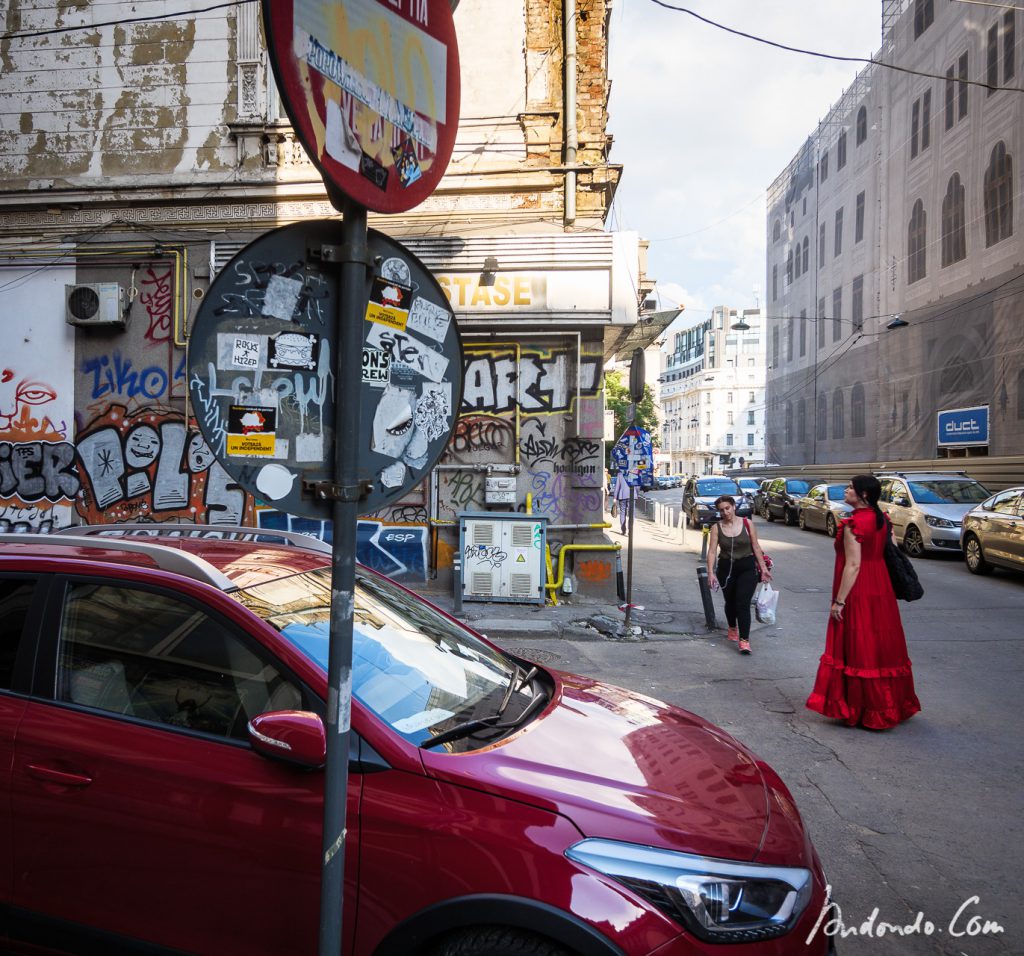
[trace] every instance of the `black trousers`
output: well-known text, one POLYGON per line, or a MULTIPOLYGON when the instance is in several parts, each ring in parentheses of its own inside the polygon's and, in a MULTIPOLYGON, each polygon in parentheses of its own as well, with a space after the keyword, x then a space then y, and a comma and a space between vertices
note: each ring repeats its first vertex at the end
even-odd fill
POLYGON ((731 561, 728 557, 720 556, 716 568, 716 573, 725 601, 725 613, 729 627, 738 626, 740 639, 748 641, 751 621, 751 603, 758 580, 756 561, 753 555, 731 561))

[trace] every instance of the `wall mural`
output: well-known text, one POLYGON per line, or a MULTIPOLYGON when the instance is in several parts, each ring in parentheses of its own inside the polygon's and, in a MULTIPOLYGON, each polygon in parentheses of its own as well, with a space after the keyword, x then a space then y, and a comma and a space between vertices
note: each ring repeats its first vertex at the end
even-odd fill
POLYGON ((79 431, 76 442, 78 472, 81 487, 75 509, 84 523, 112 523, 132 521, 173 521, 215 525, 252 524, 253 498, 242 491, 215 459, 197 429, 186 429, 182 413, 158 405, 129 411, 123 405, 113 405, 79 431))

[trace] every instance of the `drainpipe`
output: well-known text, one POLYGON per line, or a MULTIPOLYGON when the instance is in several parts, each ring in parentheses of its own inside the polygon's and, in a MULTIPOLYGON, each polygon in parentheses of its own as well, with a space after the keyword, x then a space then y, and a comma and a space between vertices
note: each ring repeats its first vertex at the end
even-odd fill
POLYGON ((564 115, 565 163, 567 170, 565 174, 564 215, 565 226, 570 228, 574 225, 576 217, 576 170, 578 141, 577 120, 577 63, 576 0, 563 0, 564 58, 564 115))

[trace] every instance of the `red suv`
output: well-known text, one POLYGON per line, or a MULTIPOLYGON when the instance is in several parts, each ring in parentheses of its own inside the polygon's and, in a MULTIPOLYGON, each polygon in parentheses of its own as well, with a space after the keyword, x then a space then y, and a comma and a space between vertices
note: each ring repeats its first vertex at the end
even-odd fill
MULTIPOLYGON (((148 526, 149 538, 132 529, 80 528, 65 536, 0 535, 0 949, 19 952, 105 953, 314 954, 317 948, 330 559, 320 542, 252 530, 213 531, 148 526)), ((464 956, 755 953, 824 955, 830 941, 812 931, 826 903, 825 879, 790 793, 772 770, 728 735, 692 714, 612 686, 542 668, 506 653, 405 589, 369 571, 360 571, 354 618, 353 701, 343 942, 346 954, 464 956)))

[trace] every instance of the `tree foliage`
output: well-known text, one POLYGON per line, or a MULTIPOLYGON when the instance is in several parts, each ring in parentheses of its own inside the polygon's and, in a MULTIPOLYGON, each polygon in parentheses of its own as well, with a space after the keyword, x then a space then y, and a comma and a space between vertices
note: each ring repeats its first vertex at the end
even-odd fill
MULTIPOLYGON (((631 402, 628 387, 628 381, 624 383, 622 373, 615 371, 605 373, 604 380, 606 408, 614 412, 615 436, 617 440, 631 423, 629 417, 631 402)), ((645 384, 643 397, 636 409, 636 415, 633 424, 651 431, 652 443, 656 448, 661 443, 656 431, 658 423, 655 410, 654 395, 649 385, 645 384)), ((607 450, 610 455, 610 445, 607 450)))

